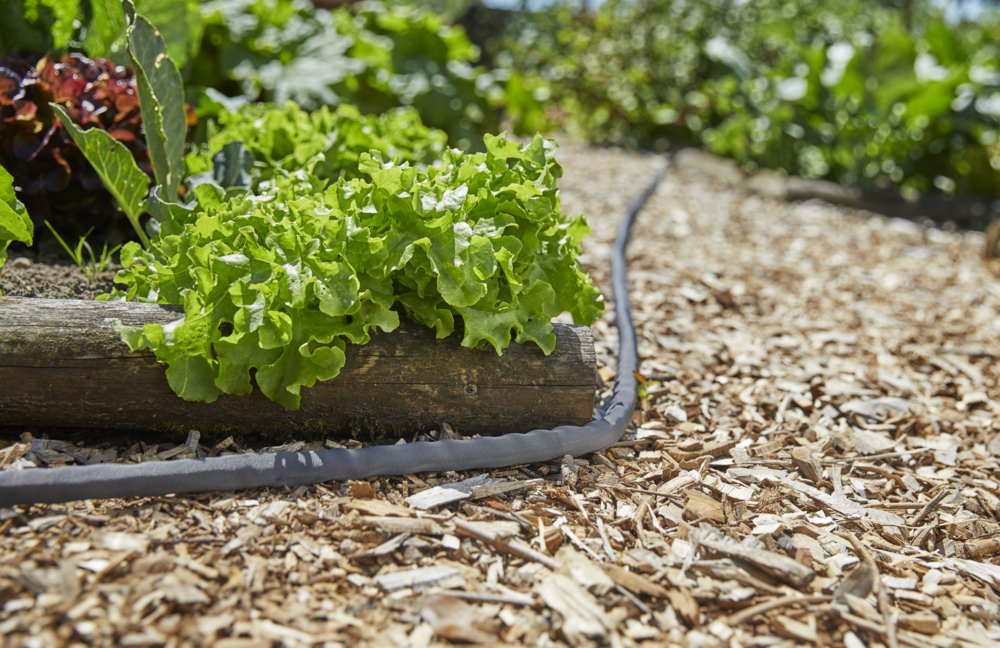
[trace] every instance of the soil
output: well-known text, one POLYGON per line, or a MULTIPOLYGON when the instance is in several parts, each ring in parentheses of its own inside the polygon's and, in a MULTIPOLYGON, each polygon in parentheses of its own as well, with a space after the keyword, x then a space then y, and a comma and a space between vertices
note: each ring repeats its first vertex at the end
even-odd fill
POLYGON ((35 262, 28 256, 11 257, 0 271, 0 293, 7 296, 71 299, 92 299, 113 289, 113 280, 118 268, 112 267, 94 277, 94 281, 89 281, 84 271, 71 262, 35 262))
MULTIPOLYGON (((797 646, 984 648, 1000 645, 1000 283, 982 258, 982 233, 946 232, 818 202, 787 203, 673 168, 640 216, 629 251, 633 306, 645 387, 631 430, 617 446, 591 455, 493 471, 448 472, 289 488, 18 507, 0 510, 0 635, 8 645, 378 646, 417 647, 462 644, 553 646, 690 646, 698 648, 797 646)), ((563 148, 563 208, 588 214, 595 234, 586 242, 585 265, 606 289, 608 251, 619 217, 662 164, 662 159, 615 149, 563 148)), ((0 470, 31 470, 76 463, 160 461, 251 451, 235 442, 203 447, 196 434, 184 445, 23 436, 0 450, 0 470)), ((611 311, 594 325, 600 375, 613 377, 617 337, 611 311)), ((279 449, 300 451, 314 446, 296 442, 279 449)))

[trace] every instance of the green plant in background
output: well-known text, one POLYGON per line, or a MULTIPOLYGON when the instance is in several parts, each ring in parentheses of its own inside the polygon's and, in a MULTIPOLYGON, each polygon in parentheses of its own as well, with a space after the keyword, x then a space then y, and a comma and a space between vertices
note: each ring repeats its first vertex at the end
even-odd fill
MULTIPOLYGON (((122 3, 129 22, 127 48, 135 69, 135 82, 145 129, 149 157, 155 179, 159 182, 160 198, 167 201, 176 201, 184 167, 184 142, 187 131, 180 77, 173 59, 169 55, 162 34, 144 17, 136 14, 132 1, 126 0, 122 3)), ((50 107, 124 212, 144 247, 149 247, 149 238, 139 220, 148 208, 146 198, 150 188, 149 178, 137 165, 131 152, 107 132, 99 128, 84 129, 77 125, 61 105, 50 103, 50 107)))
POLYGON ((92 283, 100 274, 110 267, 113 254, 123 246, 117 245, 109 249, 106 242, 99 257, 98 257, 89 243, 86 239, 90 235, 90 231, 80 237, 76 246, 71 248, 48 221, 45 221, 46 226, 78 267, 84 272, 88 282, 92 283), (89 256, 89 261, 85 261, 83 252, 85 248, 89 256))
POLYGON ((62 231, 79 234, 94 226, 103 233, 112 227, 115 204, 99 177, 72 139, 69 130, 59 127, 59 117, 47 104, 55 101, 79 126, 104 130, 120 147, 127 148, 143 172, 151 172, 136 87, 132 72, 106 59, 90 59, 73 53, 56 57, 25 54, 0 63, 0 163, 11 171, 19 198, 26 203, 32 213, 55 222, 62 231))
POLYGON ((289 173, 302 168, 305 162, 316 159, 311 172, 323 179, 335 181, 340 177, 358 178, 361 155, 377 149, 388 158, 397 158, 416 164, 429 164, 441 158, 446 148, 447 137, 444 132, 425 126, 414 108, 396 108, 379 115, 363 115, 354 105, 341 105, 335 108, 323 107, 309 113, 291 101, 284 105, 270 104, 247 104, 232 112, 223 109, 207 126, 207 143, 195 147, 186 159, 188 174, 201 174, 212 170, 215 158, 229 142, 240 141, 257 162, 252 174, 256 182, 273 179, 275 173, 289 173))
MULTIPOLYGON (((381 113, 398 106, 412 106, 419 112, 425 125, 447 131, 451 144, 464 149, 481 145, 481 134, 496 130, 503 89, 485 69, 473 66, 479 55, 460 27, 445 26, 439 17, 404 3, 388 5, 377 2, 363 2, 332 11, 317 9, 304 0, 217 0, 201 6, 206 28, 198 53, 187 68, 187 84, 192 87, 213 88, 209 98, 226 105, 225 95, 279 103, 292 100, 307 110, 346 102, 357 106, 364 113, 381 113)), ((208 114, 214 106, 207 100, 202 109, 208 114)))
POLYGON ((519 95, 530 109, 530 100, 547 101, 546 118, 589 141, 663 150, 684 145, 702 145, 751 169, 766 168, 809 177, 822 177, 865 188, 915 190, 1000 197, 1000 150, 997 129, 1000 112, 1000 28, 991 13, 974 23, 947 24, 939 10, 924 2, 905 3, 908 12, 889 1, 823 3, 806 0, 735 2, 720 0, 608 0, 594 13, 581 13, 577 2, 522 16, 494 60, 522 78, 533 96, 519 95))
MULTIPOLYGON (((209 96, 200 100, 202 114, 212 115, 221 107, 233 108, 245 101, 294 101, 307 110, 344 103, 355 104, 364 114, 377 114, 399 106, 413 106, 427 125, 447 131, 451 145, 467 148, 481 145, 482 134, 497 130, 503 88, 487 70, 474 65, 480 54, 459 27, 446 26, 437 15, 408 4, 360 3, 332 11, 317 8, 305 0, 218 0, 201 4, 193 0, 136 0, 136 10, 160 27, 160 36, 196 104, 202 89, 209 89, 209 96)), ((6 17, 0 26, 0 55, 25 47, 40 53, 67 49, 133 66, 136 58, 126 45, 126 16, 117 0, 0 0, 0 13, 6 17)))
MULTIPOLYGON (((91 56, 111 59, 121 64, 127 63, 126 34, 127 21, 120 0, 0 0, 0 55, 23 49, 41 53, 67 48, 91 56)), ((181 67, 187 62, 188 56, 197 52, 203 29, 199 2, 195 0, 135 0, 136 9, 156 24, 162 26, 161 33, 165 40, 170 55, 181 67)))

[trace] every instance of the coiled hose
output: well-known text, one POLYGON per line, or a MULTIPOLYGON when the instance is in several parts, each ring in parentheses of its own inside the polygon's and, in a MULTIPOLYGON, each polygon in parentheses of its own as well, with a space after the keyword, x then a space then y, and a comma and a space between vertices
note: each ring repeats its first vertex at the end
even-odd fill
POLYGON ((632 418, 636 393, 637 349, 629 301, 626 270, 626 249, 633 221, 662 178, 666 164, 646 189, 633 200, 619 225, 611 256, 612 286, 619 339, 619 349, 614 394, 603 415, 583 426, 566 426, 500 436, 307 452, 280 452, 123 465, 115 464, 19 471, 0 471, 0 506, 65 502, 84 499, 163 495, 173 493, 227 491, 266 486, 291 486, 433 471, 455 471, 542 462, 567 455, 577 456, 605 449, 621 439, 632 418))

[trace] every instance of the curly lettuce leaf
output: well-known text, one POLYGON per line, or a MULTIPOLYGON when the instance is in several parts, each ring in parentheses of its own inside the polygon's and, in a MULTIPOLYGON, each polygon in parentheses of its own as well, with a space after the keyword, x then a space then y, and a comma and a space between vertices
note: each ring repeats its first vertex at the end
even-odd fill
POLYGON ((204 173, 213 169, 213 158, 234 142, 239 142, 257 161, 254 178, 257 182, 271 180, 275 175, 310 168, 316 176, 334 181, 341 177, 358 178, 361 155, 377 149, 390 160, 397 157, 415 164, 428 164, 441 158, 446 148, 446 134, 424 126, 413 108, 394 109, 380 115, 362 115, 354 105, 342 105, 332 109, 326 106, 309 113, 290 101, 284 104, 248 104, 233 112, 222 110, 217 118, 218 124, 212 125, 207 143, 186 156, 188 173, 204 173))
POLYGON ((499 354, 513 341, 535 343, 547 354, 556 347, 551 317, 568 310, 577 322, 589 324, 603 312, 603 302, 578 263, 581 239, 589 232, 584 219, 561 215, 556 182, 562 171, 555 160, 555 144, 539 137, 525 147, 498 137, 486 140, 487 153, 467 154, 451 149, 433 166, 417 167, 376 149, 359 154, 350 177, 339 177, 334 185, 315 173, 314 152, 303 152, 304 169, 291 161, 300 145, 246 134, 258 165, 267 168, 269 179, 233 195, 210 183, 194 186, 195 201, 186 205, 167 203, 154 190, 151 209, 163 232, 147 251, 132 243, 124 248, 118 281, 128 289, 125 298, 184 304, 185 316, 175 323, 122 332, 133 349, 150 348, 167 367, 170 384, 184 399, 212 401, 222 394, 247 394, 255 383, 267 397, 291 409, 298 408, 305 389, 337 375, 344 365, 346 344, 366 344, 375 332, 396 329, 401 314, 436 330, 438 338, 452 334, 461 319, 464 346, 492 345, 499 354))

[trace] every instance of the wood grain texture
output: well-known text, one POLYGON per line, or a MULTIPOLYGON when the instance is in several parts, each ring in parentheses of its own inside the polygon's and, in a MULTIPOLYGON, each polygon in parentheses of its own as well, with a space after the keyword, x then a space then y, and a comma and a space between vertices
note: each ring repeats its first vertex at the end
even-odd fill
POLYGON ((410 433, 435 429, 444 421, 463 434, 492 435, 587 422, 592 419, 595 390, 595 352, 589 327, 556 325, 557 348, 548 358, 534 345, 513 344, 499 357, 491 348, 469 349, 460 346, 461 331, 437 341, 432 330, 406 321, 393 333, 374 335, 369 345, 347 345, 347 363, 339 376, 304 390, 300 410, 288 411, 256 391, 247 397, 223 397, 211 404, 186 402, 175 395, 167 384, 163 368, 149 352, 131 353, 114 329, 115 321, 130 326, 174 321, 183 314, 178 308, 149 304, 0 297, 0 425, 152 431, 183 434, 191 428, 207 433, 255 432, 272 435, 311 434, 333 435, 365 430, 381 433, 410 433))

